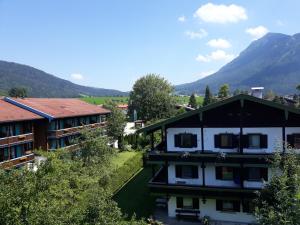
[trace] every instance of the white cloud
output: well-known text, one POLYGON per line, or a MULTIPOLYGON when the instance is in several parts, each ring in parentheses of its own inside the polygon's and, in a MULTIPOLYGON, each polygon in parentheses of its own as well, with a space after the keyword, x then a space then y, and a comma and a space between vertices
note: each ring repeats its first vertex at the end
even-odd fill
POLYGON ((228 5, 222 5, 224 4, 217 5, 210 3, 206 3, 208 4, 203 5, 194 13, 194 17, 199 19, 205 22, 218 23, 224 24, 227 23, 235 23, 241 20, 245 20, 248 18, 247 15, 245 8, 242 7, 234 4, 228 5))
POLYGON ((72 75, 71 73, 71 78, 75 80, 84 80, 84 76, 81 74, 77 73, 73 73, 72 75))
POLYGON ((186 31, 185 34, 187 36, 191 39, 200 39, 208 35, 207 31, 203 29, 201 29, 197 32, 191 31, 186 31))
POLYGON ((212 70, 208 71, 205 71, 201 72, 198 74, 197 75, 197 79, 201 79, 210 75, 216 72, 216 70, 212 70))
POLYGON ((184 15, 179 17, 178 16, 178 21, 181 22, 185 22, 186 20, 185 16, 184 15))
POLYGON ((250 34, 255 40, 260 38, 266 34, 267 32, 268 34, 268 29, 266 27, 262 26, 259 26, 255 27, 246 29, 246 33, 250 34))
POLYGON ((231 43, 228 41, 224 39, 218 38, 220 39, 213 39, 208 42, 207 41, 207 45, 211 46, 209 47, 218 48, 222 48, 224 49, 229 48, 231 47, 231 43))
POLYGON ((207 55, 203 55, 199 54, 196 58, 196 61, 203 62, 220 61, 230 61, 235 58, 235 55, 226 53, 225 51, 221 50, 216 50, 207 55))

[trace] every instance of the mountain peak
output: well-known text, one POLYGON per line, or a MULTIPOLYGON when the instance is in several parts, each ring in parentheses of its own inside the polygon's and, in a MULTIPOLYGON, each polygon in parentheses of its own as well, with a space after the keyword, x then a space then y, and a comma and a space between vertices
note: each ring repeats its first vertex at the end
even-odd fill
POLYGON ((238 88, 248 90, 253 86, 264 86, 266 90, 272 90, 280 94, 291 94, 295 93, 295 86, 300 83, 300 33, 289 35, 278 33, 268 33, 263 37, 251 43, 245 50, 241 52, 239 56, 229 63, 224 66, 217 72, 209 76, 192 83, 177 86, 176 88, 177 92, 182 93, 189 94, 194 92, 199 93, 203 93, 206 85, 208 85, 215 93, 221 85, 225 83, 229 84, 232 91, 238 88))

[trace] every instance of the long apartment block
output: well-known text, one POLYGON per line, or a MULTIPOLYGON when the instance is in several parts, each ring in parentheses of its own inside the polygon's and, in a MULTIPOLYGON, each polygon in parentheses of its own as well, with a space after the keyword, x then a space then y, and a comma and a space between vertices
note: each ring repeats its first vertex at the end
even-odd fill
POLYGON ((110 111, 104 108, 84 102, 78 99, 32 98, 6 98, 0 99, 0 167, 22 166, 26 163, 34 160, 33 149, 54 150, 60 148, 69 148, 71 149, 75 147, 73 140, 78 136, 83 128, 93 129, 97 128, 104 127, 106 122, 106 118, 110 111))
POLYGON ((158 197, 160 203, 165 202, 169 217, 202 219, 206 215, 219 224, 225 224, 229 222, 241 224, 249 224, 256 223, 253 213, 253 206, 252 201, 255 196, 255 191, 262 189, 267 182, 271 179, 274 172, 270 165, 270 160, 274 155, 275 151, 285 152, 288 144, 295 148, 300 150, 300 110, 247 95, 239 95, 233 97, 149 126, 138 131, 151 136, 152 146, 146 157, 147 164, 160 166, 159 171, 153 170, 153 177, 149 182, 150 191, 158 197), (160 132, 162 142, 155 147, 153 142, 154 132, 160 132))

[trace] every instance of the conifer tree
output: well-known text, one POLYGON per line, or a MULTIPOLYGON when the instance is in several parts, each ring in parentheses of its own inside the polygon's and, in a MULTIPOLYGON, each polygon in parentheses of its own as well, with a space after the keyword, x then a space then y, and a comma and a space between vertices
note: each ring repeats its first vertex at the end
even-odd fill
POLYGON ((190 97, 189 102, 189 106, 195 109, 197 108, 197 103, 195 94, 193 93, 190 97))
POLYGON ((212 103, 213 101, 213 96, 208 85, 207 84, 205 91, 205 96, 203 102, 203 106, 205 106, 212 103))

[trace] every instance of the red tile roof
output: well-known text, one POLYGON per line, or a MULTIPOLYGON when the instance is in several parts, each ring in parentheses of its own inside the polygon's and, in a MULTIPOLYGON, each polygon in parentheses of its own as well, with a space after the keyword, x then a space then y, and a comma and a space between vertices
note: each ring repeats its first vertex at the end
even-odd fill
POLYGON ((55 118, 71 117, 88 115, 105 114, 110 113, 110 111, 102 107, 90 104, 78 99, 72 98, 23 98, 25 99, 17 98, 13 98, 13 100, 24 105, 47 114, 55 118))
POLYGON ((38 119, 42 119, 43 117, 40 116, 31 112, 16 106, 3 100, 4 99, 0 99, 0 123, 7 122, 18 121, 22 121, 38 119))

